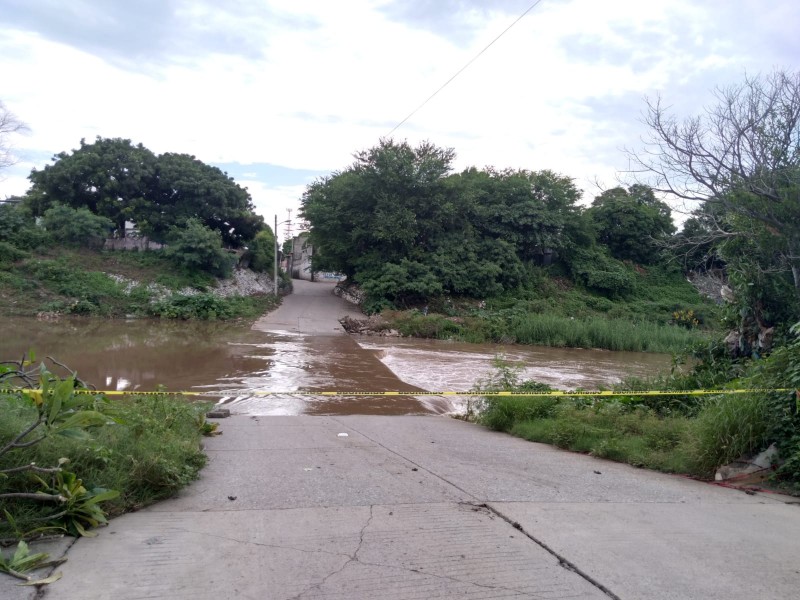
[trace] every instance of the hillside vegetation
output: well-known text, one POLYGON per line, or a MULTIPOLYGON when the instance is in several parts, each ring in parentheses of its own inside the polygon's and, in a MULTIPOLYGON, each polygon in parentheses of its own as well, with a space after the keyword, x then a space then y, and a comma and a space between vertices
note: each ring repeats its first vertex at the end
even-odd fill
POLYGON ((218 282, 230 277, 238 260, 263 273, 272 273, 275 241, 272 231, 254 211, 249 193, 216 167, 209 166, 189 155, 169 153, 156 155, 141 145, 133 145, 129 140, 97 138, 92 144, 82 140, 79 149, 54 156, 53 163, 31 173, 31 188, 24 197, 0 204, 0 315, 74 314, 106 317, 137 316, 220 319, 260 315, 278 302, 271 294, 215 294, 218 282), (133 233, 165 246, 159 250, 142 252, 108 252, 101 250, 107 237, 121 238, 133 233))

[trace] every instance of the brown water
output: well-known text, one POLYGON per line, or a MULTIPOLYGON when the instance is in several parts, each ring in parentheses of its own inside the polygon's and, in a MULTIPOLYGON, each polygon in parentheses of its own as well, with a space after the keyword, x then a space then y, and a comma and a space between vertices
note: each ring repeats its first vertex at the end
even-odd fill
POLYGON ((160 383, 170 390, 208 392, 235 412, 256 415, 314 414, 411 414, 429 412, 449 412, 460 409, 459 400, 437 397, 391 396, 328 397, 320 396, 258 395, 258 392, 327 391, 467 391, 492 372, 492 360, 499 354, 523 367, 522 375, 563 389, 592 388, 617 382, 626 375, 647 376, 669 367, 668 355, 486 344, 470 344, 432 340, 310 335, 253 331, 248 326, 235 324, 128 320, 63 319, 50 322, 19 318, 4 321, 0 335, 0 360, 18 359, 32 349, 40 361, 48 354, 76 370, 81 378, 105 390, 155 390, 160 383))

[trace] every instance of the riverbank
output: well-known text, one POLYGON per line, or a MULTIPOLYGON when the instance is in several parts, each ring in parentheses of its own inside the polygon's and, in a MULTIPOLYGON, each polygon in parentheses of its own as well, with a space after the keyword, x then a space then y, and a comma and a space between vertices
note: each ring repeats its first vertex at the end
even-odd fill
MULTIPOLYGON (((714 302, 703 296, 678 273, 654 268, 649 271, 637 271, 637 286, 630 296, 613 300, 585 289, 546 269, 533 270, 531 280, 524 286, 500 296, 481 301, 446 297, 428 304, 403 310, 384 310, 378 315, 343 322, 343 326, 352 333, 459 340, 474 343, 494 342, 559 347, 666 353, 679 353, 696 344, 706 342, 720 333, 719 308, 714 302)), ((347 298, 358 299, 360 295, 350 293, 347 298)))
MULTIPOLYGON (((100 251, 85 248, 55 247, 44 248, 3 264, 0 270, 0 316, 35 316, 49 320, 63 314, 111 318, 132 317, 157 317, 175 319, 216 319, 255 318, 276 307, 281 302, 273 295, 274 285, 269 276, 244 269, 234 271, 230 278, 222 280, 201 271, 188 271, 177 266, 160 252, 100 251)), ((284 292, 291 288, 282 282, 284 292)))

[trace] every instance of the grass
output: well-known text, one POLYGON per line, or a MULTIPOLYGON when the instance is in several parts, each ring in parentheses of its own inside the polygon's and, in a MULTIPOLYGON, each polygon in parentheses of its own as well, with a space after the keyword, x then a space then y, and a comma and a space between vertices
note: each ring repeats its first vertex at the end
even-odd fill
MULTIPOLYGON (((642 398, 626 397, 617 400, 581 398, 576 399, 539 396, 489 397, 484 399, 478 417, 479 422, 492 429, 506 432, 524 439, 633 465, 666 472, 686 474, 701 478, 711 478, 718 467, 763 450, 768 445, 781 416, 776 412, 774 401, 766 394, 732 394, 708 397, 698 401, 694 417, 668 410, 660 414, 645 404, 642 398)), ((783 477, 788 483, 785 489, 797 491, 791 477, 783 477)), ((784 457, 793 457, 792 450, 784 448, 784 457)))
POLYGON ((657 324, 645 321, 637 323, 621 319, 602 319, 597 317, 582 319, 563 317, 547 314, 529 314, 517 317, 510 322, 510 329, 516 343, 564 347, 599 348, 624 351, 661 352, 665 353, 677 351, 705 339, 706 335, 701 332, 666 324, 657 324))
POLYGON ((706 342, 717 328, 717 306, 701 297, 694 288, 677 273, 655 269, 637 275, 638 279, 635 291, 629 298, 613 300, 579 287, 568 279, 545 269, 531 269, 531 277, 525 286, 484 301, 444 298, 429 303, 426 315, 424 310, 384 311, 382 315, 388 326, 407 336, 441 339, 454 339, 474 343, 493 342, 669 353, 682 351, 701 342, 706 342), (688 322, 675 318, 676 314, 692 314, 692 319, 688 322))
POLYGON ((454 339, 474 343, 493 342, 580 348, 596 348, 621 351, 658 352, 662 353, 679 352, 697 343, 708 340, 708 332, 692 330, 674 325, 594 316, 580 319, 549 314, 522 313, 516 312, 509 316, 491 315, 484 317, 448 317, 438 314, 424 315, 418 311, 384 312, 390 327, 407 336, 440 339, 454 339))
POLYGON ((511 398, 488 399, 479 420, 490 428, 507 432, 518 437, 641 467, 668 472, 707 476, 708 471, 701 468, 697 459, 697 449, 694 440, 695 423, 689 418, 678 415, 663 417, 644 407, 632 408, 619 402, 605 401, 588 406, 583 398, 579 400, 520 396, 511 398), (548 401, 543 411, 543 401, 548 401))
POLYGON ((107 317, 144 316, 184 319, 226 319, 255 317, 273 308, 279 303, 271 295, 219 298, 204 292, 216 282, 210 275, 198 272, 188 272, 177 267, 160 252, 111 252, 67 247, 59 248, 48 247, 34 254, 19 255, 17 261, 0 264, 0 316, 33 316, 39 313, 52 313, 107 317), (173 292, 172 296, 157 300, 149 284, 156 284, 173 292), (175 293, 185 287, 201 291, 196 297, 175 293), (121 276, 139 285, 120 283, 108 274, 121 276))
MULTIPOLYGON (((118 421, 90 429, 90 437, 84 439, 63 435, 50 435, 40 443, 28 448, 19 448, 6 453, 0 460, 0 469, 33 462, 39 465, 56 465, 62 457, 70 460, 63 466, 78 476, 87 490, 102 489, 118 490, 119 496, 103 503, 102 508, 110 516, 141 508, 158 500, 170 496, 196 478, 206 459, 200 448, 203 417, 207 405, 188 402, 180 397, 168 395, 146 395, 103 401, 103 412, 118 421)), ((55 510, 49 505, 24 500, 0 499, 0 515, 7 511, 14 519, 0 518, 0 538, 18 537, 51 522, 44 518, 55 510)), ((4 445, 36 418, 36 411, 29 399, 20 395, 7 394, 0 396, 0 447, 4 445)), ((30 473, 12 475, 2 483, 5 490, 36 493, 41 486, 30 473)), ((56 476, 40 475, 46 479, 56 476)))
MULTIPOLYGON (((547 396, 485 396, 469 409, 466 418, 474 418, 487 427, 527 439, 642 467, 710 479, 718 468, 742 457, 755 455, 773 442, 777 443, 783 464, 778 466, 773 475, 776 485, 792 493, 800 493, 800 436, 798 426, 797 400, 794 392, 759 392, 744 394, 721 394, 710 396, 638 396, 634 393, 612 398, 547 396)), ((787 373, 800 374, 796 366, 800 341, 776 351, 772 356, 749 364, 743 377, 728 383, 740 387, 769 387, 786 386, 787 373), (778 382, 770 379, 778 374, 778 382)), ((496 357, 493 374, 480 384, 479 391, 548 392, 549 386, 533 381, 520 381, 521 367, 496 357)), ((650 381, 635 389, 687 389, 680 383, 688 375, 673 372, 669 377, 650 381)), ((630 390, 630 381, 623 388, 630 390)))

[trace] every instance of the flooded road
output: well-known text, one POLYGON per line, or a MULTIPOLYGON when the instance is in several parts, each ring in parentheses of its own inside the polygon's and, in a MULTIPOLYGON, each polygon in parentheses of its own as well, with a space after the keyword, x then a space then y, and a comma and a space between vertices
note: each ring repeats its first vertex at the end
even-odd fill
POLYGON ((522 375, 564 389, 591 388, 616 382, 627 375, 649 375, 669 367, 668 355, 484 344, 470 344, 431 340, 314 335, 300 331, 256 331, 245 325, 141 320, 117 321, 66 318, 50 322, 15 318, 4 323, 0 347, 1 360, 19 359, 32 348, 38 361, 49 355, 77 370, 80 377, 105 390, 154 390, 163 384, 168 390, 210 392, 235 412, 258 415, 325 414, 412 414, 457 411, 459 400, 436 397, 301 397, 282 395, 257 395, 269 391, 358 391, 362 392, 438 390, 467 391, 492 372, 492 360, 498 355, 524 366, 522 375))

